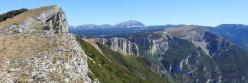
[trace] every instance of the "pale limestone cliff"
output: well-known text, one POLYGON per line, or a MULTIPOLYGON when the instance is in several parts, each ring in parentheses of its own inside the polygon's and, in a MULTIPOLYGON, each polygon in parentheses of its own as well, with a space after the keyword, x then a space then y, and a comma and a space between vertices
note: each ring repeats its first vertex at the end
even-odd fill
POLYGON ((0 82, 6 83, 23 82, 75 82, 79 82, 90 83, 91 79, 87 76, 89 71, 87 61, 87 56, 81 48, 76 40, 75 36, 67 32, 68 27, 65 15, 61 8, 58 6, 48 6, 28 11, 0 23, 0 82))
MULTIPOLYGON (((176 41, 172 42, 173 39, 176 38, 188 41, 188 42, 192 43, 193 47, 200 48, 204 53, 205 54, 209 56, 208 58, 212 57, 209 53, 207 46, 209 43, 207 38, 206 37, 206 30, 202 28, 185 26, 184 27, 178 28, 172 28, 166 29, 168 30, 154 32, 141 39, 136 37, 133 38, 129 36, 128 38, 119 38, 115 37, 109 38, 95 38, 96 41, 100 43, 105 45, 116 51, 123 53, 133 53, 132 50, 134 50, 130 44, 136 45, 137 49, 136 47, 137 52, 140 52, 139 56, 143 57, 147 57, 147 59, 150 63, 149 64, 149 68, 153 71, 166 77, 170 78, 171 70, 175 71, 176 70, 172 68, 174 64, 166 64, 162 63, 166 56, 170 56, 170 55, 167 54, 169 49, 175 47, 168 45, 175 42, 176 41), (163 65, 167 65, 171 67, 167 68, 163 65), (133 41, 128 41, 131 40, 133 41)), ((194 55, 188 54, 190 55, 184 54, 188 56, 184 59, 179 60, 178 67, 179 70, 187 70, 183 68, 186 67, 184 66, 189 67, 189 73, 193 72, 197 70, 197 68, 191 67, 191 64, 189 64, 189 60, 194 55)), ((219 72, 219 68, 216 68, 216 71, 219 72)), ((204 56, 199 54, 198 57, 202 56, 204 56)), ((175 56, 176 55, 171 55, 171 56, 175 56)), ((208 76, 210 75, 205 75, 208 76)))
POLYGON ((107 46, 113 50, 121 53, 125 55, 132 55, 139 56, 139 52, 138 49, 139 51, 137 44, 133 43, 130 43, 132 42, 124 38, 112 38, 108 39, 102 38, 95 38, 94 40, 97 42, 107 46))

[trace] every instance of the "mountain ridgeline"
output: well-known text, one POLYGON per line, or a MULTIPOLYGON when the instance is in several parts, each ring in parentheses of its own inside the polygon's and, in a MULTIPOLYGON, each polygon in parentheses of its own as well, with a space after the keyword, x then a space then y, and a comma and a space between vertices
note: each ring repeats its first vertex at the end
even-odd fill
POLYGON ((77 39, 83 49, 89 57, 88 61, 89 67, 92 72, 90 75, 90 77, 94 79, 95 78, 99 79, 100 82, 107 83, 134 83, 132 82, 139 83, 154 83, 152 82, 159 83, 166 83, 173 82, 173 80, 165 79, 154 72, 147 68, 145 64, 144 65, 145 61, 143 58, 131 56, 125 56, 118 52, 114 51, 106 46, 104 46, 104 45, 89 39, 83 39, 79 38, 77 39))
POLYGON ((88 68, 87 57, 85 53, 81 48, 79 44, 76 40, 76 37, 72 34, 68 33, 68 29, 67 20, 64 13, 60 7, 61 6, 48 6, 30 10, 17 15, 4 21, 0 22, 0 83, 51 83, 66 83, 70 82, 77 83, 82 83, 98 82, 97 79, 91 79, 89 76, 90 69, 88 68))
POLYGON ((132 20, 112 25, 98 25, 90 24, 79 26, 68 26, 66 17, 60 6, 48 6, 30 10, 21 10, 17 13, 6 13, 1 17, 5 18, 0 22, 0 83, 41 83, 45 82, 60 83, 248 83, 248 70, 247 33, 247 25, 239 25, 227 24, 213 27, 190 25, 159 25, 147 26, 140 22, 132 20))
MULTIPOLYGON (((118 52, 114 51, 107 47, 99 43, 95 42, 91 42, 90 40, 82 39, 68 32, 67 20, 63 11, 59 6, 47 6, 45 7, 37 8, 14 15, 13 16, 11 12, 11 17, 6 20, 0 21, 0 83, 34 83, 38 82, 53 83, 135 83, 150 83, 154 82, 159 83, 163 83, 174 82, 174 79, 165 79, 149 69, 147 67, 143 58, 136 57, 130 56, 126 56, 118 52)), ((120 24, 120 26, 124 26, 124 24, 120 24)))
POLYGON ((4 21, 15 16, 24 12, 28 11, 28 9, 23 8, 18 10, 13 10, 3 14, 0 14, 0 22, 3 21, 4 21))
POLYGON ((213 28, 209 29, 210 31, 219 35, 235 44, 242 48, 246 50, 248 50, 248 26, 240 24, 224 24, 217 26, 213 28))
MULTIPOLYGON (((152 25, 146 26, 140 22, 132 20, 130 21, 123 22, 115 25, 106 24, 102 25, 87 24, 78 26, 69 26, 69 32, 73 33, 79 36, 87 37, 91 37, 95 38, 104 37, 115 35, 123 35, 132 33, 143 32, 151 32, 164 30, 168 28, 182 27, 186 25, 152 25), (126 25, 121 27, 116 25, 120 25, 120 24, 124 25, 124 24, 126 25), (136 27, 131 27, 130 29, 130 26, 138 26, 136 27)), ((248 40, 248 27, 247 25, 237 24, 223 24, 215 27, 205 26, 192 25, 192 26, 196 26, 206 28, 211 32, 218 35, 235 44, 245 50, 248 50, 248 44, 247 46, 248 40)))
MULTIPOLYGON (((133 56, 143 58, 145 62, 144 64, 152 71, 158 74, 162 77, 166 79, 172 79, 176 82, 183 83, 181 82, 192 83, 234 83, 236 82, 241 83, 246 83, 248 75, 247 66, 248 53, 244 42, 246 42, 247 38, 237 37, 241 35, 245 36, 248 27, 244 25, 221 25, 216 27, 212 27, 191 25, 168 25, 154 26, 132 27, 134 28, 126 27, 115 27, 115 25, 108 25, 112 27, 101 28, 101 26, 97 24, 98 28, 90 27, 92 28, 85 28, 75 27, 70 29, 70 30, 74 29, 74 31, 79 30, 74 34, 77 34, 84 38, 104 45, 110 48, 114 51, 126 56, 133 56), (86 31, 88 32, 80 34, 80 31, 86 31), (99 31, 97 30, 105 32, 103 33, 96 33, 99 31), (95 34, 88 31, 96 31, 95 34), (228 31, 228 34, 224 33, 228 31), (124 30, 123 32, 120 30, 124 30)), ((123 23, 128 24, 128 21, 123 23)), ((132 22, 131 25, 135 25, 132 22)), ((70 32, 74 33, 73 31, 70 32)))

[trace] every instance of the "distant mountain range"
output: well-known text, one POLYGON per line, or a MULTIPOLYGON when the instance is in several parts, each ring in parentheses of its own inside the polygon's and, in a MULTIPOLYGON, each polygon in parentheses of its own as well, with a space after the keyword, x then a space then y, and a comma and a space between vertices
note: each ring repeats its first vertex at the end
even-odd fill
POLYGON ((127 21, 119 23, 114 25, 106 24, 102 25, 88 24, 76 26, 69 26, 69 32, 76 34, 80 36, 95 37, 102 37, 114 35, 121 34, 132 33, 139 32, 154 31, 158 31, 168 27, 168 28, 170 27, 177 26, 181 26, 179 25, 156 25, 146 26, 142 23, 137 21, 131 20, 129 21, 127 21))
POLYGON ((116 24, 115 27, 119 27, 128 28, 142 28, 146 26, 142 23, 134 20, 129 20, 131 21, 128 21, 116 24))
POLYGON ((74 28, 83 28, 87 29, 85 28, 90 29, 105 28, 142 28, 146 26, 142 23, 134 20, 129 20, 131 21, 127 21, 119 23, 114 25, 106 24, 101 25, 91 24, 86 24, 77 26, 74 28))
MULTIPOLYGON (((143 32, 150 32, 163 30, 169 28, 173 28, 181 26, 186 26, 184 25, 151 25, 147 26, 140 22, 132 20, 128 21, 127 21, 113 25, 108 24, 100 25, 88 24, 77 26, 70 26, 69 31, 70 32, 76 34, 80 36, 91 37, 105 37, 115 35, 126 34, 130 33, 143 32)), ((208 26, 190 25, 193 26, 197 26, 201 27, 206 28, 211 32, 212 32, 221 36, 227 40, 237 45, 243 49, 248 50, 248 27, 247 25, 237 24, 224 24, 214 27, 208 26)))
POLYGON ((127 21, 114 25, 99 25, 89 26, 84 25, 70 28, 69 31, 80 36, 84 39, 94 41, 99 44, 105 45, 114 51, 126 56, 129 55, 143 58, 147 67, 154 72, 165 78, 173 80, 178 83, 236 83, 244 83, 248 82, 247 78, 248 78, 247 64, 248 54, 248 26, 244 25, 236 24, 223 24, 215 27, 194 25, 155 25, 147 26, 140 22, 136 21, 127 21))
POLYGON ((48 6, 22 12, 14 15, 4 15, 0 17, 9 18, 0 22, 0 83, 30 83, 42 82, 48 83, 52 82, 57 83, 248 83, 248 64, 247 38, 247 25, 225 24, 214 27, 193 25, 157 25, 147 26, 140 22, 132 20, 116 24, 117 25, 98 25, 90 24, 78 26, 70 26, 68 34, 68 29, 67 20, 63 11, 59 6, 48 6))

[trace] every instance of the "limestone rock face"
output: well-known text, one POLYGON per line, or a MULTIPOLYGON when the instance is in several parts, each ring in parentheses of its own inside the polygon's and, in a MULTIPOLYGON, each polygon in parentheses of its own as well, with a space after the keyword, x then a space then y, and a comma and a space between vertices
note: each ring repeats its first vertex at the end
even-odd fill
POLYGON ((95 40, 95 41, 102 44, 107 46, 113 50, 121 53, 125 55, 134 55, 139 56, 139 54, 138 49, 139 51, 137 44, 133 43, 130 43, 132 42, 124 38, 112 38, 108 39, 102 38, 97 38, 93 40, 95 40))
POLYGON ((136 49, 139 54, 139 56, 145 58, 147 62, 148 67, 153 71, 157 73, 166 78, 172 78, 176 79, 180 83, 190 83, 194 82, 207 83, 213 82, 214 83, 237 82, 243 83, 247 82, 247 68, 243 65, 246 65, 248 56, 246 51, 244 51, 237 47, 233 44, 219 36, 210 32, 203 27, 193 26, 179 26, 181 27, 171 28, 162 31, 148 32, 120 35, 97 39, 101 43, 117 51, 121 49, 122 52, 130 52, 125 48, 130 48, 130 44, 137 45, 137 49, 136 49), (234 71, 243 71, 238 73, 234 71), (224 65, 226 64, 232 64, 230 65, 224 65))
POLYGON ((4 21, 0 23, 0 82, 6 83, 23 82, 81 82, 88 83, 92 81, 88 76, 89 71, 87 61, 87 57, 85 53, 81 48, 76 40, 75 36, 67 32, 68 27, 66 18, 64 13, 59 6, 49 6, 31 10, 23 13, 8 20, 4 21))

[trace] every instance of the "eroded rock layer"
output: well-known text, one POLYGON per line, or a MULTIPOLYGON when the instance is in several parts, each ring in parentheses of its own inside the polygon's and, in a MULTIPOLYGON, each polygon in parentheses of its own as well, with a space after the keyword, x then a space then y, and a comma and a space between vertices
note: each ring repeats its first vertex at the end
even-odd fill
POLYGON ((28 11, 0 23, 0 82, 6 83, 21 82, 82 82, 87 83, 92 81, 88 76, 89 69, 88 68, 87 59, 86 55, 77 42, 75 36, 67 32, 68 27, 66 18, 64 13, 59 6, 49 6, 28 11))

